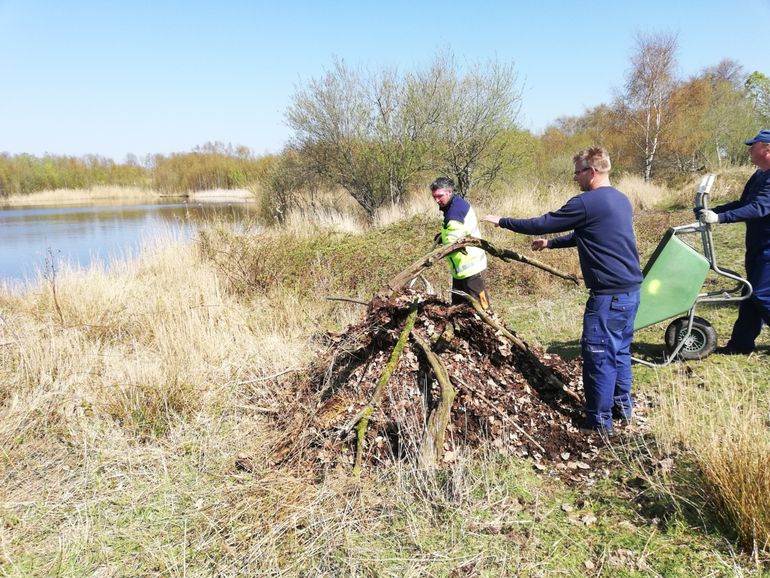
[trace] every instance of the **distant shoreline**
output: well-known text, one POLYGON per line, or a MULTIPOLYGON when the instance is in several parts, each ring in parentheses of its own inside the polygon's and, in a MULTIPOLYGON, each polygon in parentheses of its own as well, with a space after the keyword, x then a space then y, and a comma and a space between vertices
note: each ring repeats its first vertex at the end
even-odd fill
POLYGON ((99 186, 88 189, 60 189, 43 191, 22 195, 14 195, 4 198, 0 198, 0 208, 7 208, 52 205, 66 205, 84 202, 105 201, 119 201, 123 203, 133 201, 142 201, 168 198, 192 200, 198 202, 232 202, 245 203, 255 201, 254 193, 244 189, 220 189, 197 191, 189 193, 171 194, 163 194, 154 190, 138 187, 116 186, 99 186))

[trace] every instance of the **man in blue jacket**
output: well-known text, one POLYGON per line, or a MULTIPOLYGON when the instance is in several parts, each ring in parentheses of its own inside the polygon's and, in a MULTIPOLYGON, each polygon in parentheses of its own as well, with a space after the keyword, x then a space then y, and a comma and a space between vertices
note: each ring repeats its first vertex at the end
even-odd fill
POLYGON ((749 354, 755 349, 755 341, 761 331, 763 324, 770 325, 770 130, 762 130, 752 139, 744 142, 749 148, 751 162, 759 168, 749 179, 739 200, 716 207, 712 210, 701 210, 699 217, 702 222, 712 224, 742 222, 746 222, 745 244, 746 248, 745 259, 746 275, 754 290, 750 298, 741 302, 738 316, 733 328, 731 337, 726 346, 717 351, 728 354, 749 354))
POLYGON ((600 147, 590 147, 574 155, 574 178, 583 193, 572 198, 561 208, 537 218, 525 219, 503 218, 488 214, 483 220, 518 233, 538 235, 571 231, 566 235, 547 240, 540 238, 533 240, 531 247, 535 251, 576 246, 583 277, 590 294, 584 311, 581 344, 586 417, 580 431, 610 432, 613 428, 613 414, 624 422, 631 419, 633 404, 631 389, 632 382, 630 348, 635 317, 638 307, 642 278, 632 220, 632 206, 624 194, 611 186, 609 176, 611 165, 608 153, 600 147))

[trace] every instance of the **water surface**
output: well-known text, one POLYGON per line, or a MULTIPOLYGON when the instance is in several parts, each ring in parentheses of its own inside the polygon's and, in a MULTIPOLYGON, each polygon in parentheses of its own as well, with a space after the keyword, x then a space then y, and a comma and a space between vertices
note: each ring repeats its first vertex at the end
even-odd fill
POLYGON ((239 221, 254 217, 253 205, 248 203, 186 202, 180 199, 136 204, 123 204, 119 201, 83 203, 79 205, 19 207, 0 209, 0 281, 9 282, 31 280, 52 261, 57 266, 66 261, 85 267, 97 259, 107 263, 113 258, 129 256, 136 253, 143 241, 162 235, 170 235, 175 238, 190 239, 200 224, 213 219, 239 221))

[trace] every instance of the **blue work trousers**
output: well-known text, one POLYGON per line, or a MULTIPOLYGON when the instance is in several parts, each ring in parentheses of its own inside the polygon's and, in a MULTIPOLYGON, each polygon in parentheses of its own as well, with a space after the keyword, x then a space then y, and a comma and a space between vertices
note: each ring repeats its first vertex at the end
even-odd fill
POLYGON ((747 278, 752 285, 753 292, 750 298, 740 302, 738 317, 733 327, 732 334, 727 346, 730 349, 744 353, 751 353, 755 347, 755 341, 761 331, 763 324, 770 325, 770 255, 759 255, 750 262, 746 261, 747 278))
POLYGON ((630 418, 633 406, 631 395, 632 380, 630 346, 632 341, 634 321, 639 304, 640 296, 639 290, 628 292, 606 295, 591 294, 586 304, 583 321, 583 331, 581 346, 583 365, 583 379, 586 402, 587 425, 608 430, 613 428, 612 418, 613 408, 622 416, 630 418))

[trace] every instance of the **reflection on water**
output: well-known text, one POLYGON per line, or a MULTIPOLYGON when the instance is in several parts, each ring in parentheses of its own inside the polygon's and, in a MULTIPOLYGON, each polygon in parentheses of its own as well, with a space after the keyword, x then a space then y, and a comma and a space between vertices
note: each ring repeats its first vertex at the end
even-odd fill
POLYGON ((244 203, 225 203, 163 202, 135 205, 123 205, 111 202, 107 203, 60 207, 40 207, 0 209, 0 280, 9 281, 31 279, 43 268, 50 251, 58 261, 67 261, 85 266, 95 260, 107 261, 112 257, 135 253, 143 240, 165 233, 172 233, 175 238, 191 239, 198 224, 213 220, 238 222, 255 217, 252 204, 244 203))

